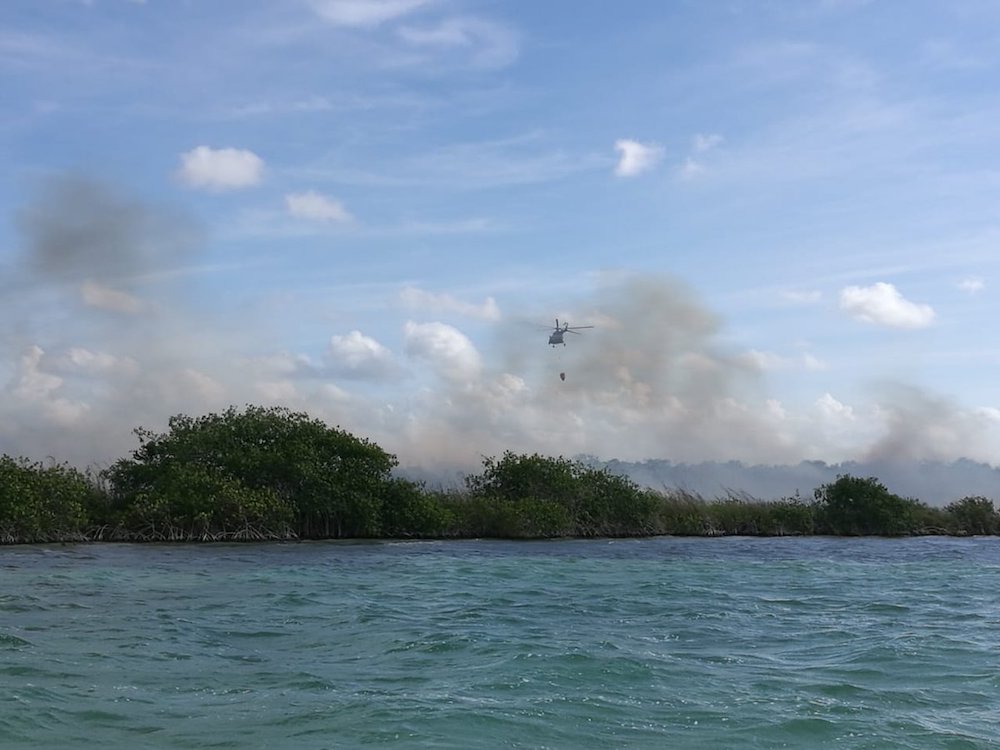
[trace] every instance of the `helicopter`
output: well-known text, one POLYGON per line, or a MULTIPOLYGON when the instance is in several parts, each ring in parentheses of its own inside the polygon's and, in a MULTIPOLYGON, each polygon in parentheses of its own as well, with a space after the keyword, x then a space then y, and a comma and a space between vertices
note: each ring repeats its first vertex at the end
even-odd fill
POLYGON ((579 330, 594 328, 594 326, 579 326, 571 327, 565 320, 561 326, 557 317, 555 320, 555 327, 549 336, 548 343, 553 347, 559 344, 566 345, 563 338, 565 333, 572 333, 577 334, 579 330))

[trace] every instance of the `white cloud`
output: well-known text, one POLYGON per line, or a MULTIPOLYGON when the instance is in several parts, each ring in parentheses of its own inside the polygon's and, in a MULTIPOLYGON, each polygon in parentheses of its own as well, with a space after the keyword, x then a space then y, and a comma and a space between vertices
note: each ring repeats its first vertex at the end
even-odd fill
POLYGON ((91 281, 87 281, 81 285, 81 295, 85 304, 89 307, 106 311, 134 315, 142 312, 144 305, 139 299, 130 294, 101 285, 91 281))
POLYGON ((313 191, 288 194, 284 197, 288 212, 294 217, 322 221, 343 223, 351 221, 353 218, 340 201, 313 191))
POLYGON ((856 419, 854 411, 852 407, 839 401, 829 393, 824 393, 815 403, 816 408, 824 418, 840 422, 845 421, 852 422, 856 419))
POLYGON ((483 68, 499 68, 513 63, 518 55, 518 41, 516 35, 505 26, 485 20, 472 18, 448 18, 434 26, 420 27, 407 26, 399 29, 398 33, 401 39, 412 45, 443 50, 451 49, 471 51, 471 60, 474 65, 483 68))
POLYGON ((409 321, 404 326, 405 348, 409 356, 428 362, 436 373, 451 381, 468 381, 478 376, 482 366, 479 353, 469 339, 456 328, 440 322, 420 323, 409 321))
POLYGON ((43 349, 36 345, 31 347, 21 358, 18 377, 14 389, 14 395, 32 401, 45 399, 62 386, 62 378, 45 372, 41 368, 41 360, 45 353, 43 349))
POLYGON ((1000 424, 1000 408, 992 407, 980 407, 974 411, 978 415, 996 424, 1000 424))
POLYGON ((179 178, 186 184, 192 187, 218 191, 249 187, 257 184, 261 181, 264 163, 253 151, 231 148, 214 149, 207 146, 199 146, 181 155, 181 166, 178 171, 179 178))
POLYGON ((391 351, 374 339, 363 334, 357 330, 352 330, 346 335, 333 335, 330 341, 330 350, 335 370, 355 376, 381 376, 393 371, 395 367, 391 351))
POLYGON ((840 308, 855 318, 864 322, 898 328, 915 329, 929 326, 934 321, 935 313, 931 306, 911 302, 905 299, 893 285, 885 282, 879 282, 869 287, 850 286, 843 289, 840 294, 840 308))
POLYGON ((985 284, 982 278, 974 277, 970 277, 960 281, 957 285, 959 289, 970 294, 975 294, 985 288, 985 284))
POLYGON ((620 151, 620 157, 615 169, 615 174, 625 177, 635 176, 654 167, 663 158, 663 148, 654 144, 643 144, 637 141, 628 139, 621 139, 615 142, 615 150, 620 151))
POLYGON ((432 0, 311 0, 311 5, 317 14, 327 21, 335 25, 354 27, 373 28, 387 22, 403 17, 432 4, 432 0))
POLYGON ((62 378, 44 371, 42 367, 42 360, 45 354, 43 349, 36 345, 31 347, 21 358, 18 375, 13 384, 13 394, 17 399, 32 403, 38 406, 43 417, 48 421, 66 428, 79 421, 89 409, 85 403, 72 401, 59 395, 64 382, 62 378))
POLYGON ((479 305, 461 301, 447 294, 436 294, 414 287, 407 287, 400 292, 400 299, 404 306, 410 309, 436 313, 454 313, 464 316, 492 321, 500 320, 501 315, 500 310, 493 297, 487 297, 485 301, 479 305))

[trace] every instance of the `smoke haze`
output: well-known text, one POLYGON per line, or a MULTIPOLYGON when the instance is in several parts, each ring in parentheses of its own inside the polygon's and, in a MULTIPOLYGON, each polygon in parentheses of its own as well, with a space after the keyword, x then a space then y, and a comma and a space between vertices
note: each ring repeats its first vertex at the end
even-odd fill
POLYGON ((723 342, 724 322, 681 282, 670 277, 605 274, 591 289, 551 310, 527 311, 526 317, 540 324, 550 317, 593 328, 566 336, 566 346, 548 347, 546 330, 503 317, 491 296, 488 317, 478 306, 400 286, 409 313, 424 320, 399 320, 399 342, 391 346, 360 330, 330 330, 325 355, 268 348, 258 334, 263 312, 241 309, 238 317, 206 305, 196 279, 179 278, 175 269, 207 260, 197 223, 182 215, 129 198, 113 187, 76 174, 48 179, 14 217, 23 239, 2 296, 0 452, 103 466, 134 448, 133 428, 163 429, 172 413, 198 414, 250 403, 287 406, 369 438, 398 455, 403 466, 435 472, 476 471, 482 458, 508 450, 641 463, 652 459, 688 465, 714 461, 790 467, 804 460, 863 460, 872 465, 901 467, 922 461, 987 460, 986 453, 968 455, 969 446, 988 446, 997 421, 906 384, 882 385, 870 410, 852 409, 827 396, 803 410, 788 409, 769 396, 766 373, 747 353, 723 342), (485 332, 476 340, 460 329, 470 319, 485 332), (437 319, 450 311, 453 321, 437 319))

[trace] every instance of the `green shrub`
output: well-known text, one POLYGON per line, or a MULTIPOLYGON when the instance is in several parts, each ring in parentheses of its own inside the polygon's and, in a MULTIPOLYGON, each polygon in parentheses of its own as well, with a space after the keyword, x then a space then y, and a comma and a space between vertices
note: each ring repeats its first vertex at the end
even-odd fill
POLYGON ((967 496, 946 506, 944 510, 953 522, 954 532, 973 535, 992 535, 997 533, 1000 528, 1000 520, 992 500, 981 496, 967 496))
POLYGON ((508 451, 500 459, 484 458, 484 472, 466 478, 470 504, 466 517, 476 534, 509 537, 600 536, 640 535, 655 533, 657 500, 630 480, 562 457, 554 458, 538 455, 517 455, 508 451))
POLYGON ((211 540, 228 539, 245 540, 282 539, 292 537, 293 510, 270 489, 248 488, 239 481, 219 470, 195 464, 175 464, 166 464, 149 486, 138 494, 124 514, 125 525, 140 539, 161 541, 176 540, 211 540))
MULTIPOLYGON (((295 512, 295 531, 302 537, 320 538, 377 536, 380 532, 381 501, 395 458, 370 442, 286 409, 248 406, 242 413, 231 407, 222 414, 209 414, 196 419, 181 415, 170 418, 168 433, 156 434, 141 428, 135 431, 141 443, 130 459, 121 459, 105 472, 120 510, 145 497, 156 498, 161 484, 171 485, 179 477, 189 476, 221 493, 214 497, 227 497, 241 488, 258 493, 271 493, 295 512)), ((221 524, 228 529, 243 528, 240 514, 229 504, 235 515, 221 524)), ((262 494, 252 502, 264 502, 262 494)))
POLYGON ((101 492, 90 477, 76 469, 64 464, 43 465, 23 458, 16 459, 4 454, 0 459, 0 543, 21 543, 78 540, 84 539, 88 520, 87 508, 101 503, 101 492))
POLYGON ((380 509, 381 517, 379 525, 383 536, 392 537, 439 537, 449 535, 455 524, 455 516, 452 510, 443 500, 442 493, 429 493, 420 485, 401 479, 394 479, 387 482, 384 487, 380 509))
POLYGON ((842 535, 876 535, 893 536, 912 533, 917 529, 916 516, 920 505, 917 501, 903 498, 888 491, 886 487, 875 478, 860 478, 842 474, 836 481, 823 485, 814 491, 817 508, 817 529, 823 533, 842 535))

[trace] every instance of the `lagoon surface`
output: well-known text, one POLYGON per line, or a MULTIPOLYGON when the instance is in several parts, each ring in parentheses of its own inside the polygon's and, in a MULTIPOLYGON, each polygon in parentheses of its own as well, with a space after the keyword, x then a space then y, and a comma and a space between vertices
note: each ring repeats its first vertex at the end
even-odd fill
POLYGON ((533 542, 472 541, 223 545, 127 545, 0 547, 0 748, 15 748, 778 748, 1000 748, 1000 539, 656 538, 652 539, 533 542))

